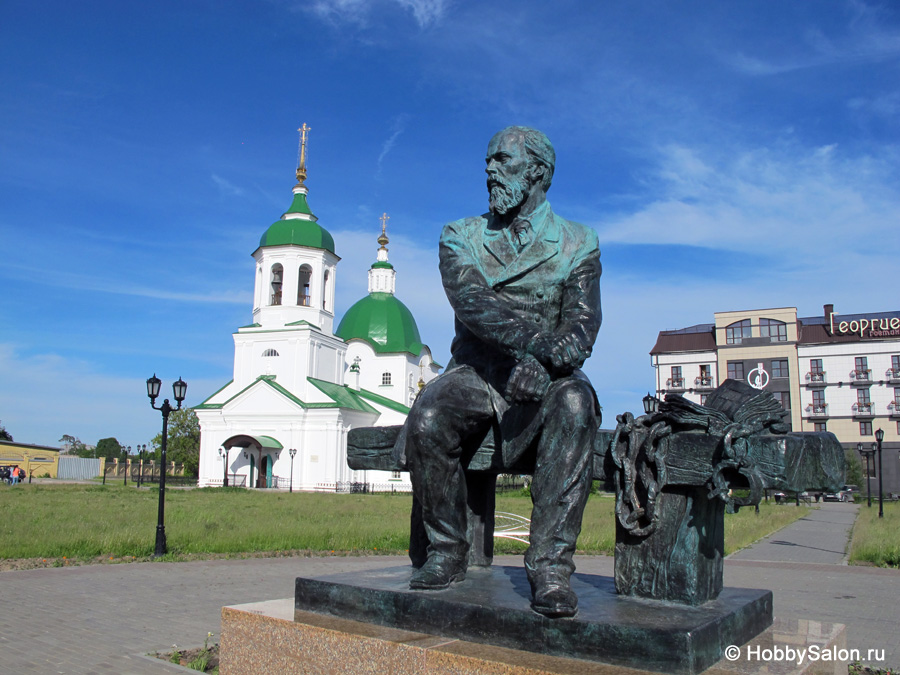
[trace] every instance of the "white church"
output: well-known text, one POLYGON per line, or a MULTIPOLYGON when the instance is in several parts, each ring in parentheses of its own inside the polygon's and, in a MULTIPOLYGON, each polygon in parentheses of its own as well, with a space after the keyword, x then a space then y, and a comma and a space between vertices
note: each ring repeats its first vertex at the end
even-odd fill
POLYGON ((332 236, 318 223, 307 202, 306 171, 306 124, 301 129, 301 152, 293 200, 287 211, 263 233, 256 251, 252 322, 233 333, 235 348, 233 379, 195 408, 201 430, 199 486, 234 486, 324 491, 346 490, 351 483, 365 483, 374 490, 409 489, 407 474, 373 471, 351 471, 346 462, 347 432, 354 427, 402 424, 418 391, 440 371, 422 340, 410 310, 395 297, 395 271, 388 260, 385 214, 376 258, 368 273, 368 295, 352 305, 334 330, 334 314, 337 267, 339 260, 332 236))

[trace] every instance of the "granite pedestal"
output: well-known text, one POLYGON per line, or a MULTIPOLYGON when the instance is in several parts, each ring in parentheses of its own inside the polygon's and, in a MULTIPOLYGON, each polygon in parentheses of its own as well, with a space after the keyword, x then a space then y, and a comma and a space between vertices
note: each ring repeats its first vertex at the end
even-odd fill
POLYGON ((409 591, 408 583, 412 568, 406 566, 356 573, 313 578, 301 577, 296 579, 295 611, 315 613, 511 649, 668 673, 699 673, 721 659, 727 646, 745 644, 772 624, 772 595, 770 591, 725 588, 716 600, 694 607, 618 595, 612 578, 594 575, 574 574, 571 585, 579 598, 579 613, 572 619, 549 619, 530 610, 531 591, 522 567, 471 568, 465 581, 442 591, 409 591))

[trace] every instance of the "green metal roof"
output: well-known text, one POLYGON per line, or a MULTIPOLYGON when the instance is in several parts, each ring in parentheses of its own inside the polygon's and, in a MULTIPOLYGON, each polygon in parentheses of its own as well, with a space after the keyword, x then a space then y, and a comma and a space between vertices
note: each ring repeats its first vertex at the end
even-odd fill
POLYGON ((405 414, 409 414, 410 408, 398 402, 380 395, 361 388, 357 393, 362 398, 367 399, 388 408, 405 414))
POLYGON ((306 198, 306 194, 302 192, 295 193, 291 204, 286 213, 299 213, 309 215, 313 215, 306 198))
POLYGON ((377 269, 381 268, 386 269, 393 269, 393 265, 386 261, 377 261, 371 265, 371 269, 377 269))
POLYGON ((328 250, 335 254, 335 247, 333 238, 325 229, 312 220, 291 218, 279 220, 272 224, 261 237, 259 247, 287 245, 295 245, 328 250))
POLYGON ((407 352, 417 356, 421 353, 423 346, 415 320, 409 309, 392 294, 380 292, 370 294, 356 303, 347 311, 334 334, 345 340, 362 339, 369 343, 377 353, 392 353, 407 352))
POLYGON ((357 392, 348 387, 310 377, 306 379, 315 386, 327 396, 337 403, 338 407, 359 410, 365 412, 378 413, 378 411, 362 399, 357 392))

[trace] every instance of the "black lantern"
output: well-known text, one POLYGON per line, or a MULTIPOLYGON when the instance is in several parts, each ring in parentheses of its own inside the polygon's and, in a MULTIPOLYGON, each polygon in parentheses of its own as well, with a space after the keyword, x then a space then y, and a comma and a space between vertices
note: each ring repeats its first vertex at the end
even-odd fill
POLYGON ((147 388, 148 396, 153 402, 158 396, 160 391, 161 385, 161 380, 154 375, 147 380, 147 388))
POLYGON ((218 451, 223 460, 223 487, 228 487, 227 462, 228 464, 228 449, 224 447, 220 447, 218 451))
POLYGON ((292 493, 293 473, 293 461, 296 454, 297 450, 293 448, 289 449, 289 453, 291 460, 290 476, 289 487, 289 492, 292 493))
POLYGON ((879 518, 883 518, 883 485, 882 478, 883 474, 882 469, 882 444, 884 437, 884 431, 880 427, 875 433, 877 445, 878 459, 878 470, 879 506, 879 518))
POLYGON ((155 399, 158 397, 162 382, 155 375, 147 380, 147 390, 148 396, 151 400, 151 407, 161 411, 163 419, 161 446, 158 515, 154 556, 161 556, 167 554, 167 549, 164 522, 165 494, 165 483, 167 463, 167 442, 168 420, 170 413, 177 409, 181 409, 186 393, 187 385, 181 378, 173 384, 173 392, 178 408, 172 408, 167 398, 160 407, 155 406, 155 399))
POLYGON ((656 397, 652 395, 648 391, 648 393, 642 400, 645 414, 654 414, 658 411, 659 401, 656 397))

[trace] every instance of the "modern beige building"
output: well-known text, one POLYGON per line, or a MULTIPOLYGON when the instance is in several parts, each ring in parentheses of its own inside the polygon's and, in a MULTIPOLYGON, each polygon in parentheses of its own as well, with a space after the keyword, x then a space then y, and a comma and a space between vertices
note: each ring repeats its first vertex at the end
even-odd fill
MULTIPOLYGON (((661 332, 650 354, 656 373, 656 394, 678 393, 702 405, 707 395, 726 378, 741 380, 773 393, 789 413, 793 431, 830 431, 846 446, 855 450, 860 442, 868 449, 875 441, 875 430, 884 429, 882 465, 885 493, 900 492, 900 315, 900 311, 845 315, 836 314, 832 305, 824 305, 822 316, 798 318, 796 307, 717 312, 714 323, 661 332)), ((873 467, 869 477, 877 478, 877 468, 873 467)), ((872 480, 873 491, 877 489, 877 480, 872 480)))

